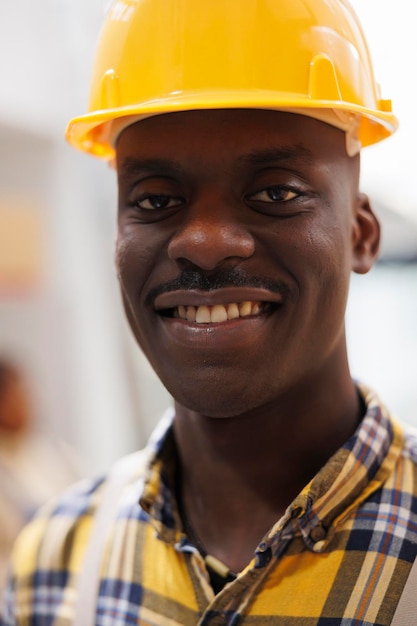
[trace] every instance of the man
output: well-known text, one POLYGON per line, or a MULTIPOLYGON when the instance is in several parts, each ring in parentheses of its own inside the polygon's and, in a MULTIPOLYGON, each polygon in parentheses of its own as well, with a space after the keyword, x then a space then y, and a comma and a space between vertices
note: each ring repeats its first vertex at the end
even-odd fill
POLYGON ((132 456, 105 480, 78 486, 41 513, 17 543, 5 624, 27 624, 256 625, 314 626, 390 625, 417 551, 416 440, 393 421, 374 393, 351 380, 346 353, 344 315, 351 272, 366 273, 378 255, 379 225, 366 196, 359 191, 359 149, 391 134, 397 126, 388 102, 380 98, 359 24, 347 2, 340 0, 145 0, 116 2, 110 10, 97 54, 89 113, 70 122, 67 139, 78 148, 114 162, 120 186, 116 259, 125 311, 136 339, 175 401, 175 410, 163 421, 145 452, 132 456))

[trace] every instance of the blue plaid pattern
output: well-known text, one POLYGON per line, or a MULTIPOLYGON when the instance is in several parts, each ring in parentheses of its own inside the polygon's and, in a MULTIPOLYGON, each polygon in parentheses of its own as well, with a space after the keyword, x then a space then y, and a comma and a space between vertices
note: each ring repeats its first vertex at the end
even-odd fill
MULTIPOLYGON (((127 483, 117 503, 117 512, 103 557, 95 626, 216 626, 389 626, 417 550, 417 438, 414 432, 394 421, 372 391, 360 385, 368 411, 353 437, 342 446, 290 505, 285 514, 262 540, 247 568, 217 595, 212 591, 204 561, 183 531, 174 496, 170 488, 174 469, 172 415, 167 418, 149 444, 149 465, 140 465, 127 483)), ((82 482, 43 509, 24 531, 15 547, 12 575, 8 589, 2 621, 3 626, 71 626, 76 603, 78 575, 89 538, 94 531, 94 516, 103 494, 104 480, 82 482)))

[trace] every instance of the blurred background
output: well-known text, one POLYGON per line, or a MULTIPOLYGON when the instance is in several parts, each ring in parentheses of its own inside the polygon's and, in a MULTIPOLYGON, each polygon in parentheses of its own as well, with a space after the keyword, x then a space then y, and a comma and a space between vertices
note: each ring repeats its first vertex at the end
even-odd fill
MULTIPOLYGON (((34 419, 43 429, 67 441, 81 458, 85 473, 101 472, 116 458, 141 446, 170 399, 131 338, 122 312, 113 263, 116 205, 115 174, 107 166, 69 148, 62 137, 69 118, 85 112, 90 70, 97 34, 109 3, 96 0, 0 0, 0 358, 10 359, 23 371, 28 383, 34 419)), ((351 297, 347 316, 349 349, 353 375, 375 387, 391 410, 402 420, 417 426, 417 162, 415 147, 417 143, 415 62, 417 51, 412 3, 407 0, 356 0, 352 2, 363 22, 384 98, 391 98, 402 125, 396 136, 363 152, 362 188, 370 195, 383 224, 383 250, 377 267, 367 276, 353 276, 351 297)))

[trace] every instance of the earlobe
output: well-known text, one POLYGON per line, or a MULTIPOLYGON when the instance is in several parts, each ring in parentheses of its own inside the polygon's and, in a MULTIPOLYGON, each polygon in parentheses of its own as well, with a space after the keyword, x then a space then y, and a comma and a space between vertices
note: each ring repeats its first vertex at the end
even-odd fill
POLYGON ((353 256, 352 270, 356 273, 361 274, 367 273, 373 266, 378 256, 380 243, 380 224, 371 207, 368 196, 365 194, 359 193, 357 197, 353 219, 354 219, 352 234, 353 256))

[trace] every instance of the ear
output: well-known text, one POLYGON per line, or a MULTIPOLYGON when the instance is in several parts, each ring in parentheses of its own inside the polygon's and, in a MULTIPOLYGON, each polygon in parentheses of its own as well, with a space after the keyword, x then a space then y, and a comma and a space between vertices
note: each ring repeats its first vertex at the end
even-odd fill
POLYGON ((380 224, 371 207, 369 199, 366 194, 358 193, 354 210, 352 236, 352 269, 355 273, 364 274, 368 272, 374 264, 378 256, 380 243, 380 224))

